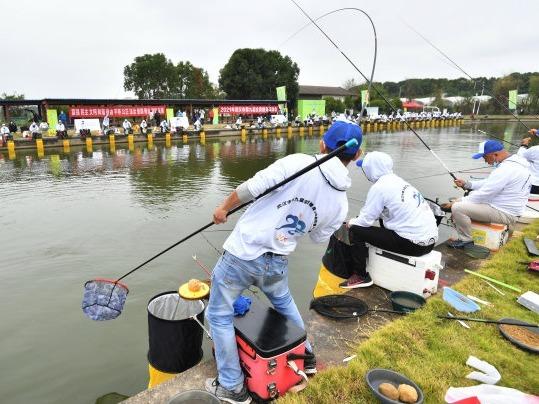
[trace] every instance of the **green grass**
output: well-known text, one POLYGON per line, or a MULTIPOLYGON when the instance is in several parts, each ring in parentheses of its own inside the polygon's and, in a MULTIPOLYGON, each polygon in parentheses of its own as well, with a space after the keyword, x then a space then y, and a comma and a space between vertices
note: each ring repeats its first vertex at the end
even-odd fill
MULTIPOLYGON (((539 356, 519 349, 501 336, 496 325, 468 322, 472 329, 465 329, 455 321, 438 319, 436 315, 445 315, 449 309, 455 314, 459 314, 443 301, 440 290, 437 296, 430 298, 424 308, 404 318, 394 321, 373 333, 367 341, 357 345, 355 352, 358 356, 345 366, 330 368, 320 373, 310 381, 308 388, 299 394, 289 394, 281 400, 285 403, 364 403, 377 402, 364 381, 367 370, 374 368, 386 368, 401 372, 417 383, 423 389, 426 403, 443 403, 445 393, 450 386, 459 387, 479 384, 464 377, 473 370, 464 363, 470 354, 490 363, 498 369, 502 377, 498 385, 517 389, 528 393, 539 394, 539 379, 538 374, 539 356)), ((517 303, 516 299, 520 294, 499 286, 505 296, 499 294, 479 278, 468 275, 452 287, 464 294, 470 294, 490 302, 493 306, 482 306, 481 311, 462 316, 495 319, 513 317, 534 323, 539 323, 539 316, 517 303)), ((515 238, 489 260, 484 262, 479 272, 522 289, 522 293, 529 290, 539 292, 539 274, 531 273, 517 261, 529 259, 522 238, 515 238)), ((539 221, 524 229, 525 236, 534 239, 539 229, 539 221)))

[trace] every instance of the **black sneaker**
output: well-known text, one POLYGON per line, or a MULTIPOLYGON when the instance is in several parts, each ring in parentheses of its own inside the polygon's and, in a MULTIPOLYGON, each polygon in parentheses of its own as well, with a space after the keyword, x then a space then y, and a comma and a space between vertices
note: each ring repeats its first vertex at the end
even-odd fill
POLYGON ((339 287, 348 289, 368 287, 374 284, 369 274, 367 272, 366 276, 361 276, 357 274, 354 274, 349 278, 345 281, 340 284, 339 283, 339 287))
POLYGON ((316 365, 317 365, 316 357, 315 357, 314 353, 310 352, 306 349, 305 354, 309 356, 308 357, 304 359, 304 373, 308 375, 313 375, 317 373, 316 365))
POLYGON ((251 403, 252 399, 244 384, 240 392, 235 392, 227 389, 220 385, 217 378, 210 378, 206 379, 205 386, 206 391, 214 395, 221 400, 233 404, 247 404, 251 403))

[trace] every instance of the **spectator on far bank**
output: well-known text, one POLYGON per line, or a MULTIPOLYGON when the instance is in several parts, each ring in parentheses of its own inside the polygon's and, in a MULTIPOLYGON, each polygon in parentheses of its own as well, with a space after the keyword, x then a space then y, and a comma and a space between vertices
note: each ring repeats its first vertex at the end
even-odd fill
POLYGON ((161 128, 161 133, 164 134, 168 132, 169 131, 168 122, 166 120, 162 120, 159 125, 161 128))
POLYGON ((64 124, 61 120, 59 120, 56 125, 56 131, 57 137, 61 139, 65 139, 68 137, 67 134, 66 128, 64 124))
POLYGON ((67 125, 67 116, 64 111, 60 111, 60 113, 58 117, 59 121, 60 121, 65 125, 67 125))
POLYGON ((131 132, 132 127, 131 122, 126 119, 125 119, 122 125, 124 129, 124 134, 127 135, 131 132))
POLYGON ((148 126, 146 121, 147 120, 143 119, 140 124, 141 135, 142 134, 146 134, 147 132, 147 126, 148 126))
POLYGON ((241 116, 238 116, 238 117, 235 124, 236 128, 237 129, 241 129, 242 124, 242 120, 241 116))
POLYGON ((104 134, 106 135, 108 130, 110 126, 110 119, 108 114, 107 113, 103 119, 102 125, 103 133, 104 134))
POLYGON ((37 123, 34 121, 33 121, 29 128, 29 130, 32 135, 32 139, 35 139, 33 140, 40 138, 41 135, 39 131, 39 127, 37 123))
POLYGON ((2 142, 3 145, 8 139, 10 135, 10 131, 8 127, 5 123, 3 123, 0 129, 0 139, 2 142))
POLYGON ((161 117, 161 116, 159 112, 157 111, 156 110, 154 114, 155 126, 160 125, 161 122, 162 124, 161 117))
POLYGON ((194 129, 196 131, 200 131, 201 127, 201 125, 200 118, 198 119, 193 123, 194 129))
POLYGON ((200 109, 199 112, 199 117, 201 125, 205 124, 204 123, 205 116, 205 112, 204 109, 200 109))
POLYGON ((12 121, 11 120, 8 126, 10 133, 16 133, 18 129, 16 124, 12 121))
POLYGON ((49 127, 48 123, 44 121, 42 121, 41 123, 40 121, 39 128, 41 133, 46 132, 48 131, 49 127))

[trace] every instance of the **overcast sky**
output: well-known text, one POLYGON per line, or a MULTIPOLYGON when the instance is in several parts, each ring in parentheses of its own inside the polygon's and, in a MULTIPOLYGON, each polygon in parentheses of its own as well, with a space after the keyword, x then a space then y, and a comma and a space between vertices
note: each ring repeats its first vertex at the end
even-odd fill
MULTIPOLYGON (((361 77, 321 33, 311 26, 286 40, 309 21, 290 0, 213 0, 193 1, 163 0, 0 0, 0 13, 2 17, 2 56, 0 60, 0 93, 22 92, 27 98, 54 98, 71 97, 92 98, 109 97, 120 98, 134 96, 123 90, 123 68, 139 55, 162 52, 174 62, 188 61, 207 70, 213 82, 217 82, 220 71, 235 49, 243 47, 276 49, 292 58, 300 66, 299 84, 339 86, 350 77, 360 81, 361 77)), ((499 76, 513 72, 539 71, 539 0, 504 1, 498 0, 425 0, 320 1, 296 0, 314 18, 341 7, 358 7, 367 12, 373 20, 378 34, 378 56, 375 81, 397 81, 409 78, 454 78, 464 76, 407 26, 412 26, 440 48, 472 76, 499 76)), ((370 75, 374 50, 372 28, 364 15, 350 10, 325 17, 319 23, 366 76, 370 75)))

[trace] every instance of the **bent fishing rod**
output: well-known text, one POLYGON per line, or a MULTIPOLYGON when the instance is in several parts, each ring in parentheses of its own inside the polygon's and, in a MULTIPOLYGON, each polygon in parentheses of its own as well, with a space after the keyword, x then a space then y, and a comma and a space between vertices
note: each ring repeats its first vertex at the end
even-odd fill
MULTIPOLYGON (((316 167, 320 166, 320 165, 339 154, 347 148, 359 145, 357 139, 351 139, 347 142, 318 160, 300 170, 294 174, 269 188, 257 197, 234 208, 227 213, 227 217, 265 196, 316 167)), ((136 271, 142 267, 178 245, 186 241, 201 232, 212 226, 215 222, 211 222, 186 236, 177 242, 152 257, 117 279, 114 283, 116 284, 123 279, 136 271)))
MULTIPOLYGON (((316 18, 314 21, 318 21, 332 14, 343 11, 356 11, 361 13, 365 15, 368 19, 371 25, 373 30, 374 40, 374 48, 373 63, 371 73, 370 80, 367 80, 368 84, 367 90, 369 95, 372 85, 376 66, 377 56, 377 34, 375 26, 373 21, 369 14, 363 10, 358 8, 352 7, 346 7, 344 8, 336 9, 328 12, 316 18)), ((306 28, 312 24, 309 22, 287 38, 279 47, 281 47, 298 34, 306 28)), ((362 107, 359 116, 361 120, 361 116, 362 117, 367 104, 362 102, 362 107)))
MULTIPOLYGON (((399 111, 392 105, 385 95, 370 81, 356 65, 339 47, 334 41, 317 23, 295 0, 290 0, 310 21, 326 38, 342 55, 363 78, 363 79, 370 84, 377 94, 389 107, 395 114, 399 111)), ((408 121, 404 121, 405 125, 420 141, 440 163, 452 178, 456 180, 457 178, 441 159, 428 145, 412 127, 408 121)))
MULTIPOLYGON (((444 52, 427 38, 411 26, 405 22, 406 25, 425 41, 432 47, 436 50, 450 62, 460 71, 470 79, 474 84, 474 89, 476 84, 476 80, 471 76, 461 67, 454 61, 444 52)), ((532 129, 529 127, 522 121, 506 106, 499 101, 496 97, 492 96, 492 97, 498 105, 508 112, 522 125, 523 125, 528 131, 532 129)), ((484 81, 483 84, 484 87, 484 81)))

